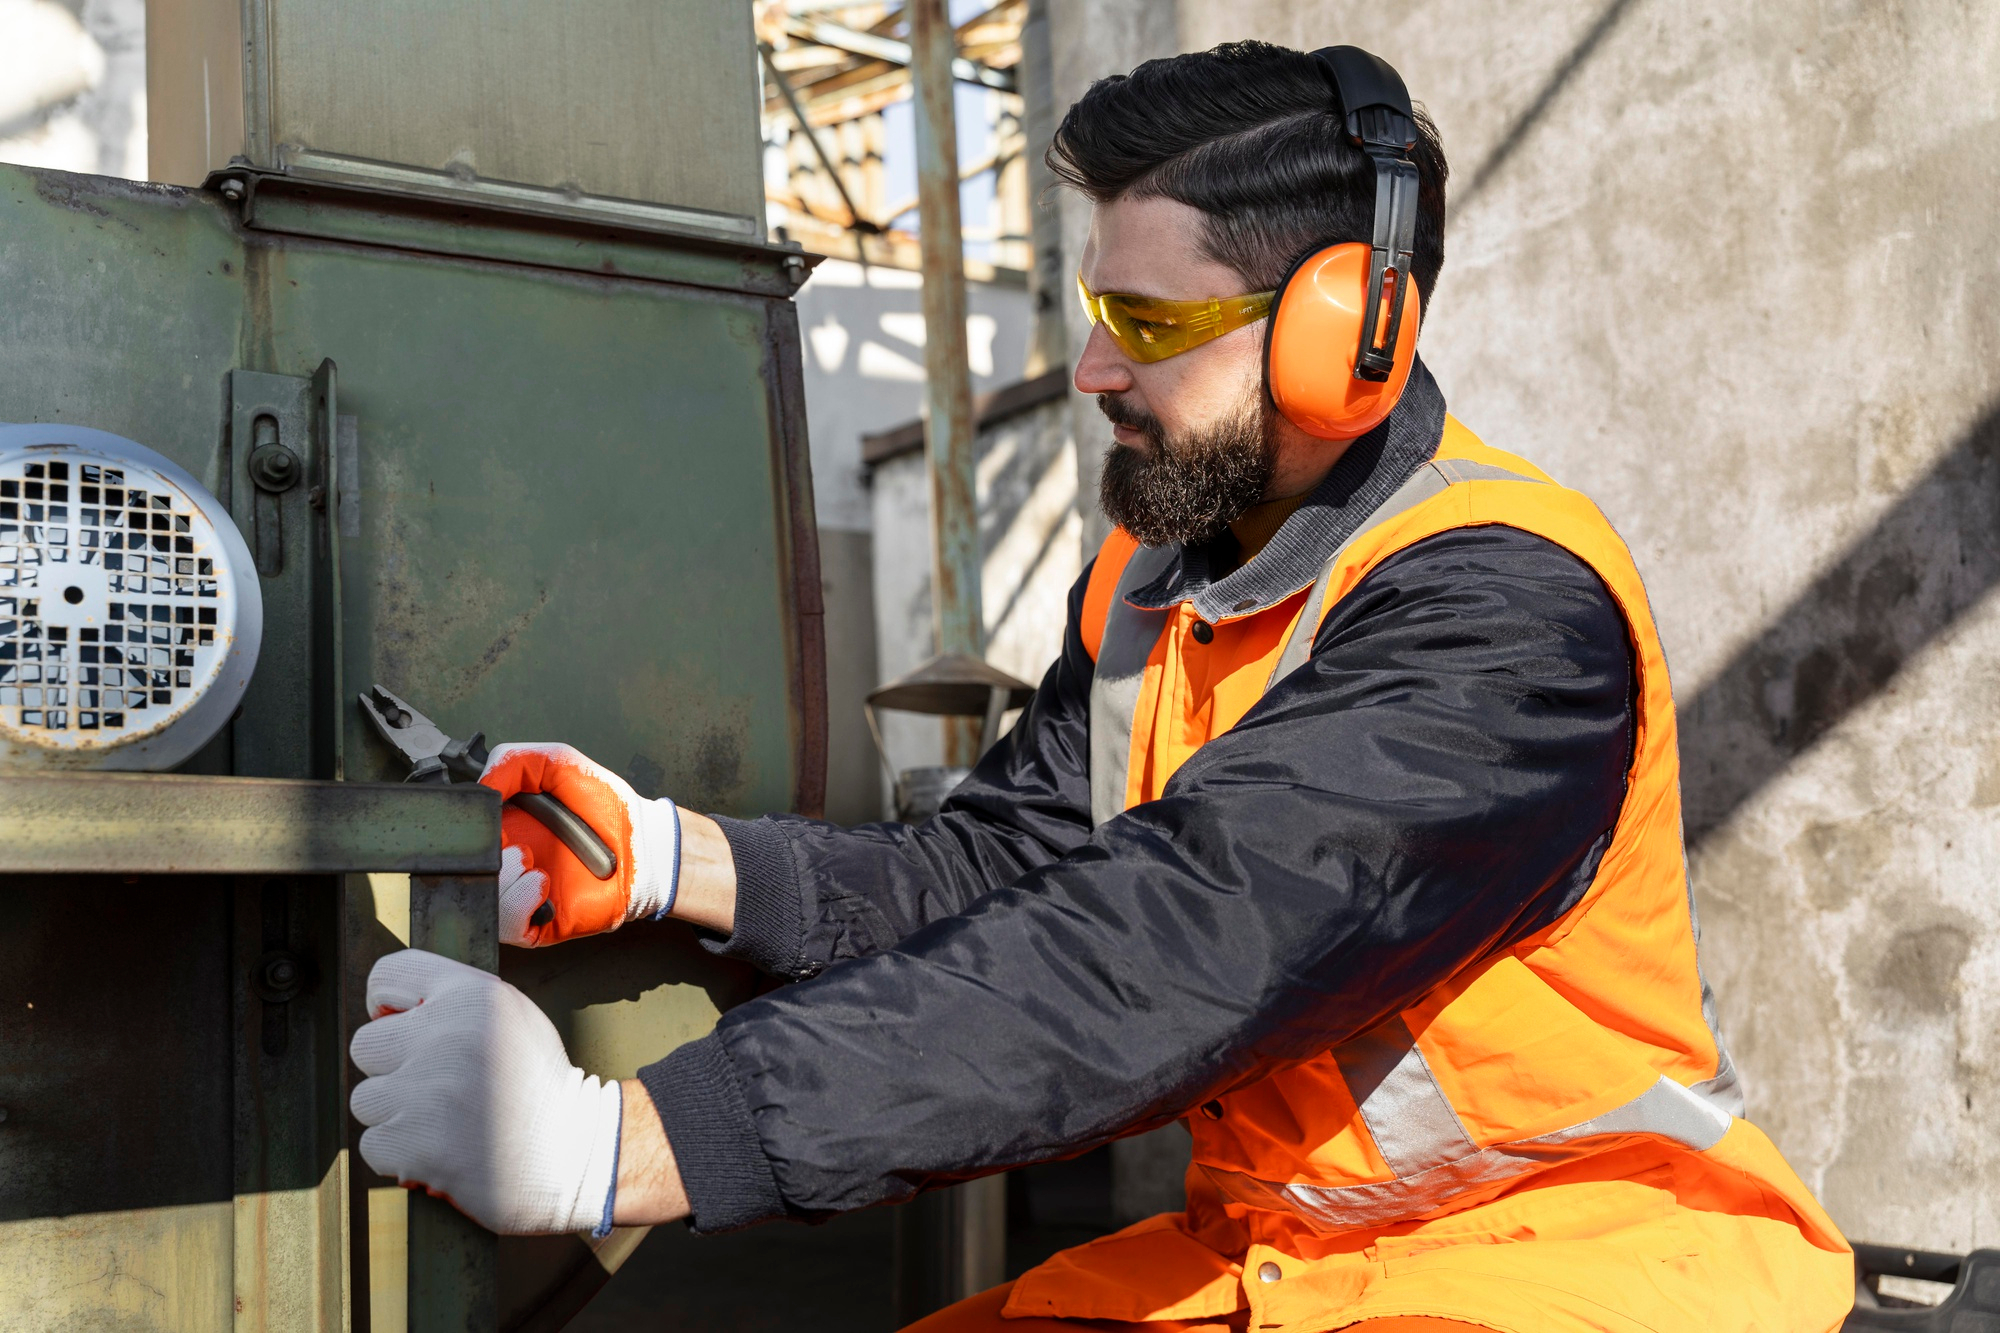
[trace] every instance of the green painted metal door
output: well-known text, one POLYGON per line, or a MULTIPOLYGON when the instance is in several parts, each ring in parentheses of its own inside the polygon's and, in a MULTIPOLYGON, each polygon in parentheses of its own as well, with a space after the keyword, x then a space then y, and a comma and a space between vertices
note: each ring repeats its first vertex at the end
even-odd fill
MULTIPOLYGON (((262 777, 396 780, 401 774, 349 704, 357 689, 380 680, 458 734, 482 729, 490 740, 567 740, 623 773, 641 790, 732 815, 818 807, 824 765, 818 576, 791 293, 806 271, 799 255, 764 245, 584 228, 245 175, 224 195, 0 166, 0 421, 86 424, 138 440, 189 468, 245 526, 271 525, 259 570, 273 628, 242 715, 188 770, 262 777), (299 486, 275 497, 253 490, 245 467, 259 416, 308 462, 299 486)), ((48 877, 5 881, 33 930, 0 953, 0 997, 62 975, 73 990, 96 959, 146 959, 98 1015, 97 1098, 114 1111, 147 1104, 167 1078, 188 1135, 126 1154, 118 1187, 59 1222, 32 1174, 93 1150, 90 1127, 19 1154, 0 1120, 0 1254, 43 1232, 89 1241, 127 1271, 185 1275, 112 1295, 37 1281, 0 1259, 0 1326, 35 1308, 40 1326, 240 1329, 246 1271, 294 1296, 263 1300, 260 1328, 365 1326, 368 1275, 336 1252, 367 1229, 370 1186, 356 1158, 347 1224, 313 1220, 335 1260, 323 1273, 262 1272, 238 1244, 248 1146, 232 1125, 255 1094, 258 1054, 216 998, 235 992, 262 889, 200 889, 168 930, 144 912, 104 913, 48 877), (174 1034, 147 1062, 114 1059, 150 1021, 174 1034)), ((753 980, 705 956, 680 929, 652 928, 502 961, 502 971, 542 999, 587 1069, 621 1076, 704 1030, 753 980)), ((410 938, 409 889, 400 877, 353 874, 285 888, 293 920, 345 933, 318 1000, 297 1007, 314 1060, 345 1046, 367 962, 410 938)), ((554 1327, 619 1254, 565 1239, 507 1244, 494 1316, 503 1327, 554 1327)), ((58 1093, 0 1059, 0 1108, 13 1096, 32 1120, 58 1093)), ((89 1025, 65 1028, 56 1045, 89 1043, 89 1025)), ((344 1080, 326 1074, 314 1094, 324 1102, 344 1080)), ((337 1103, 312 1112, 347 1124, 337 1103)))

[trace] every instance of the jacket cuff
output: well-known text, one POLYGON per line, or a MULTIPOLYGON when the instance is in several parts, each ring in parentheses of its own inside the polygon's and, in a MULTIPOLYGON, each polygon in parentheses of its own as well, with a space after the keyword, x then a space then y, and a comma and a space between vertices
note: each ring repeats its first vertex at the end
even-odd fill
POLYGON ((773 820, 749 821, 711 815, 730 845, 736 876, 735 931, 725 939, 703 939, 703 947, 722 956, 744 961, 767 973, 795 980, 805 975, 805 914, 803 894, 790 842, 773 820))
POLYGON ((639 1070, 637 1076, 653 1100, 674 1156, 691 1209, 690 1228, 699 1233, 731 1231, 785 1215, 785 1208, 732 1064, 718 1037, 713 1034, 683 1045, 662 1060, 639 1070))

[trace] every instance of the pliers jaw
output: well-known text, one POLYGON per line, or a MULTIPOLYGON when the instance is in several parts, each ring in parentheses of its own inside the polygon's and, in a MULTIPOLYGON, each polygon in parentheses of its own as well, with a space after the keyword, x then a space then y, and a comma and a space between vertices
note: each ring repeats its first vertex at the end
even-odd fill
POLYGON ((423 782, 450 781, 449 774, 441 755, 450 742, 444 732, 410 704, 378 683, 359 696, 359 706, 379 735, 393 747, 411 768, 408 780, 423 782))
POLYGON ((410 767, 409 782, 451 782, 454 778, 475 781, 484 769, 487 756, 483 735, 477 733, 466 742, 455 741, 412 705, 378 683, 359 697, 359 706, 381 736, 397 750, 410 767))

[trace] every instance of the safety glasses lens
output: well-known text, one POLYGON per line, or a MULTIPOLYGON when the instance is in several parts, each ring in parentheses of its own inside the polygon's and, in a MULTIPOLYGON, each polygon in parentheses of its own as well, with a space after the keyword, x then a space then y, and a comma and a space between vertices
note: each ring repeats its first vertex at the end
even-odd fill
POLYGON ((1087 315, 1093 324, 1101 323, 1118 347, 1133 361, 1148 363, 1166 359, 1258 320, 1268 313, 1272 293, 1203 300, 1176 301, 1116 293, 1098 295, 1091 292, 1078 277, 1078 290, 1087 315))

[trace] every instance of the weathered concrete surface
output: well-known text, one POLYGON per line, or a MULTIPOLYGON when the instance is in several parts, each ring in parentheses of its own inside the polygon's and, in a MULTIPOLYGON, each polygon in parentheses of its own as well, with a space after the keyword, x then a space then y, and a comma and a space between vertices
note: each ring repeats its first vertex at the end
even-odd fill
MULTIPOLYGON (((1177 44, 1176 5, 1169 0, 1048 0, 1056 123, 1097 77, 1128 71, 1141 62, 1183 49, 1177 44)), ((1095 503, 1104 454, 1111 444, 1110 427, 1096 407, 1094 397, 1071 390, 1071 413, 1075 436, 1085 561, 1093 558, 1109 527, 1095 503)), ((1065 281, 1074 282, 1088 230, 1090 206, 1072 192, 1059 189, 1054 196, 1061 222, 1065 281)), ((1063 291, 1063 304, 1071 366, 1087 341, 1090 326, 1072 290, 1063 291)))
POLYGON ((1976 4, 1571 0, 1530 7, 1429 0, 1391 7, 1340 0, 1183 0, 1177 5, 1054 1, 1059 97, 1137 58, 1127 47, 1171 9, 1180 50, 1253 35, 1300 47, 1353 41, 1390 57, 1439 123, 1455 171, 1448 259, 1423 345, 1458 415, 1491 443, 1524 452, 1596 498, 1634 547, 1661 622, 1680 697, 1688 824, 1709 969, 1757 1119, 1855 1238, 1954 1250, 2000 1243, 2000 899, 1990 887, 2000 871, 2000 618, 1991 604, 2000 555, 2000 8, 1976 4), (1064 40, 1065 25, 1119 34, 1094 45, 1064 40))

